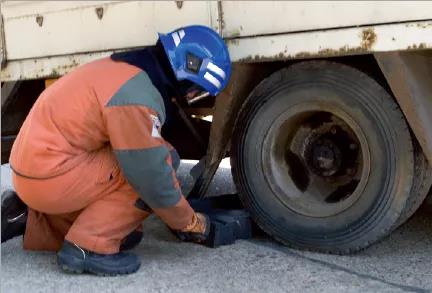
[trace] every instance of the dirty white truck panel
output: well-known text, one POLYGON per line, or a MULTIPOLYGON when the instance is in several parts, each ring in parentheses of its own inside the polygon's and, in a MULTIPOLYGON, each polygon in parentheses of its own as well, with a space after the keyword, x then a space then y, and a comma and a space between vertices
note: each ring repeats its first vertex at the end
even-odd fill
POLYGON ((194 24, 208 25, 219 31, 227 40, 233 61, 254 61, 357 54, 369 52, 406 50, 432 47, 432 2, 415 1, 357 2, 321 1, 264 2, 230 1, 223 2, 141 1, 60 1, 56 2, 46 1, 35 2, 19 1, 15 2, 0 2, 3 21, 2 32, 2 81, 60 76, 81 64, 109 54, 113 51, 145 46, 155 43, 158 32, 167 32, 181 25, 194 24), (269 18, 273 21, 262 21, 269 18))

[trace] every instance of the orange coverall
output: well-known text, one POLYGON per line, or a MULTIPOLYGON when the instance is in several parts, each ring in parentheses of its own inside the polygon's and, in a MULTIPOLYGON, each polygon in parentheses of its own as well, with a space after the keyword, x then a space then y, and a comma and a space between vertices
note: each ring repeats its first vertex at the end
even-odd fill
POLYGON ((82 66, 61 78, 43 92, 34 105, 25 121, 13 146, 10 161, 13 172, 13 182, 19 197, 30 207, 24 239, 24 249, 58 251, 65 239, 93 252, 109 254, 118 252, 121 241, 131 232, 141 227, 143 221, 150 213, 137 207, 140 200, 150 207, 171 229, 184 229, 192 220, 194 212, 182 194, 172 164, 172 148, 160 135, 160 129, 165 119, 165 110, 162 98, 145 72, 135 66, 105 58, 82 66))

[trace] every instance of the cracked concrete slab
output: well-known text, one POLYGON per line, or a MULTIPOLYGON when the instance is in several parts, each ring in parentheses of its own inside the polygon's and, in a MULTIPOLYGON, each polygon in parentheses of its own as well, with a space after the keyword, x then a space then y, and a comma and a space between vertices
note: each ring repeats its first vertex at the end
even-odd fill
MULTIPOLYGON (((144 225, 145 236, 143 241, 134 251, 141 257, 142 266, 136 274, 120 277, 108 278, 85 275, 70 275, 62 273, 57 266, 54 253, 30 252, 22 250, 20 238, 16 238, 1 245, 1 292, 75 292, 222 292, 407 292, 432 292, 432 210, 426 206, 404 225, 381 242, 360 253, 347 256, 328 255, 290 249, 280 245, 263 235, 247 241, 238 241, 233 245, 212 249, 197 245, 178 242, 165 226, 155 216, 148 219, 144 225)), ((213 184, 224 191, 232 183, 228 168, 221 168, 213 184)), ((187 176, 188 166, 182 165, 181 176, 187 176)), ((2 173, 2 187, 6 175, 2 173)))

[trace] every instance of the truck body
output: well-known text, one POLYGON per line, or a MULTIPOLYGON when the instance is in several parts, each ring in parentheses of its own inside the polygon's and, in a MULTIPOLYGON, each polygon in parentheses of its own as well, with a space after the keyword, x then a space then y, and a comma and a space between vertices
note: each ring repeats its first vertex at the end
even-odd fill
POLYGON ((8 150, 29 108, 46 85, 82 64, 108 56, 114 52, 140 48, 155 44, 158 32, 167 32, 185 25, 200 24, 212 27, 225 39, 233 62, 233 72, 230 84, 218 98, 192 106, 179 108, 183 137, 183 141, 172 135, 175 144, 186 157, 203 158, 190 196, 203 197, 221 160, 230 154, 234 177, 242 202, 262 229, 287 245, 326 252, 347 253, 359 250, 382 238, 408 219, 425 198, 432 183, 431 167, 432 157, 432 2, 428 1, 196 1, 1 1, 2 162, 7 161, 8 150))

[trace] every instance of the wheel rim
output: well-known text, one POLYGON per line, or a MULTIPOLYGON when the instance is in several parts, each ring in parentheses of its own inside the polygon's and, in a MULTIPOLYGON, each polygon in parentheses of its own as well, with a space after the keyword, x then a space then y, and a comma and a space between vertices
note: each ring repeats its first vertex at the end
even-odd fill
POLYGON ((278 200, 288 208, 300 214, 311 217, 327 217, 334 216, 348 209, 360 198, 368 180, 370 169, 370 155, 367 141, 363 132, 356 122, 345 112, 341 108, 319 101, 299 104, 287 110, 275 119, 265 137, 262 150, 262 165, 266 180, 278 200))

